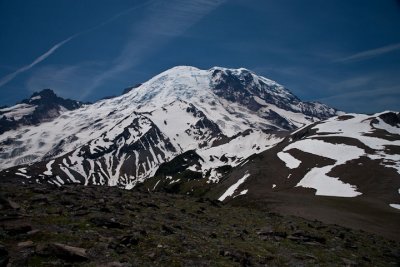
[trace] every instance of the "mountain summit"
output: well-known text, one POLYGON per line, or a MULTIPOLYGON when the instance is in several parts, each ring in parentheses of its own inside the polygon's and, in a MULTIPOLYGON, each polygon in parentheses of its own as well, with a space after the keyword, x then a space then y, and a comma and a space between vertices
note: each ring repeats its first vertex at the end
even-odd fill
POLYGON ((336 114, 336 110, 320 103, 310 102, 302 102, 286 88, 275 82, 243 68, 237 69, 230 69, 218 67, 214 67, 208 70, 201 70, 197 68, 188 66, 176 66, 154 77, 147 82, 132 91, 126 98, 137 104, 142 110, 152 110, 174 101, 179 100, 191 103, 207 114, 211 115, 231 113, 235 113, 242 118, 239 124, 252 123, 244 118, 249 114, 259 117, 252 121, 262 128, 287 130, 296 128, 310 122, 331 117, 336 114), (246 110, 241 111, 244 107, 246 110))

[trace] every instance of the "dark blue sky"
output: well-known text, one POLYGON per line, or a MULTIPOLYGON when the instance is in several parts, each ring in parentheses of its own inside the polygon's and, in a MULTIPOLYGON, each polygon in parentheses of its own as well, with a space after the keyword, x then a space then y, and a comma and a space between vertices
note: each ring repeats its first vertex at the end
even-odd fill
POLYGON ((51 88, 64 97, 92 101, 105 96, 118 95, 124 88, 147 80, 160 72, 176 65, 190 65, 205 69, 215 66, 238 68, 245 67, 282 84, 303 100, 318 100, 345 111, 370 113, 385 110, 400 110, 400 3, 395 0, 193 0, 148 0, 144 1, 120 0, 88 0, 82 1, 60 0, 0 0, 0 105, 10 105, 44 88, 51 88))

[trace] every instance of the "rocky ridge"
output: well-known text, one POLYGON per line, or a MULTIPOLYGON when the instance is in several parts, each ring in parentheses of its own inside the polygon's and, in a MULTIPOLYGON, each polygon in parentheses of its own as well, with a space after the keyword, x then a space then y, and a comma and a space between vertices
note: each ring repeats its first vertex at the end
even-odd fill
POLYGON ((33 125, 37 125, 44 122, 53 120, 63 112, 80 108, 84 104, 81 102, 69 99, 65 99, 58 96, 50 89, 45 89, 41 91, 33 93, 29 99, 26 99, 15 105, 10 107, 0 107, 0 135, 8 131, 15 130, 23 126, 33 125))

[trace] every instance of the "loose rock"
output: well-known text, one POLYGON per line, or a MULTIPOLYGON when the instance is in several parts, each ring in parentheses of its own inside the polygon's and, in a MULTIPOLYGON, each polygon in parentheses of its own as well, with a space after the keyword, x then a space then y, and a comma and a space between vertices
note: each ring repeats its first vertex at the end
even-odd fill
POLYGON ((52 252, 58 257, 65 260, 70 262, 74 262, 87 261, 88 257, 86 253, 86 249, 70 246, 64 244, 58 243, 54 243, 50 245, 52 252))

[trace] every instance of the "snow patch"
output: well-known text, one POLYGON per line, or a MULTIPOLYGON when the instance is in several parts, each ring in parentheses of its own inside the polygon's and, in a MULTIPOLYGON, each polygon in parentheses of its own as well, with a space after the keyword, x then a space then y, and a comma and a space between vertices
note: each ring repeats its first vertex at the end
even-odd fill
POLYGON ((21 172, 26 174, 27 172, 26 167, 21 168, 17 169, 21 172))
POLYGON ((15 174, 21 176, 25 177, 26 178, 30 178, 32 177, 28 175, 23 173, 16 172, 15 174))
POLYGON ((48 176, 52 175, 52 165, 55 161, 56 160, 53 160, 49 161, 46 165, 46 169, 48 169, 44 172, 43 173, 44 175, 48 175, 48 176))
POLYGON ((332 159, 336 161, 336 164, 323 167, 317 167, 310 170, 296 186, 299 186, 317 189, 316 195, 334 196, 343 197, 354 197, 360 195, 361 193, 356 191, 357 188, 353 185, 341 182, 339 178, 331 177, 327 175, 335 166, 341 165, 350 160, 356 159, 365 154, 364 150, 354 146, 350 146, 342 144, 334 144, 314 139, 303 139, 287 146, 284 150, 285 151, 296 148, 302 151, 323 157, 332 159))
POLYGON ((39 95, 33 97, 32 98, 31 96, 30 101, 34 100, 38 100, 41 99, 41 96, 39 95))
POLYGON ((390 125, 386 123, 380 118, 379 117, 375 119, 379 120, 378 121, 378 123, 374 123, 373 126, 375 128, 384 130, 392 134, 395 134, 400 135, 400 129, 399 127, 395 127, 390 125))
POLYGON ((227 197, 232 196, 239 186, 246 181, 246 179, 251 175, 247 173, 234 184, 229 187, 226 191, 218 200, 220 201, 224 201, 227 197))
POLYGON ((303 139, 289 145, 285 147, 283 151, 287 151, 291 149, 298 149, 304 152, 310 153, 316 155, 336 160, 338 165, 342 164, 349 160, 356 159, 365 154, 364 150, 360 148, 343 144, 334 144, 315 139, 303 139))
POLYGON ((154 186, 152 190, 154 191, 156 188, 160 181, 159 179, 156 184, 154 186))
MULTIPOLYGON (((385 167, 390 168, 395 168, 400 175, 400 154, 389 154, 385 152, 386 146, 400 146, 400 140, 394 140, 392 141, 376 137, 366 135, 368 134, 372 134, 378 129, 382 129, 388 132, 388 134, 395 134, 400 135, 400 129, 387 124, 377 116, 384 113, 379 113, 372 116, 361 114, 346 114, 353 117, 346 120, 340 120, 336 117, 331 118, 311 128, 317 130, 317 134, 308 138, 321 137, 323 138, 328 137, 341 137, 354 138, 375 151, 374 154, 366 154, 366 156, 373 160, 382 160, 385 167), (377 121, 377 123, 373 122, 377 121)), ((350 146, 357 150, 358 148, 354 146, 350 146)), ((342 154, 347 157, 345 153, 342 154)))
POLYGON ((311 169, 302 179, 295 187, 299 186, 307 188, 313 188, 317 190, 316 195, 328 196, 347 197, 354 197, 362 194, 358 192, 355 186, 345 183, 344 183, 337 178, 328 176, 325 174, 329 173, 333 166, 326 166, 321 168, 316 167, 311 169))
POLYGON ((277 153, 277 155, 284 163, 285 161, 286 166, 291 169, 293 169, 298 168, 301 163, 301 161, 293 157, 291 154, 283 152, 281 152, 277 153))
POLYGON ((238 194, 232 197, 234 198, 238 197, 238 196, 247 194, 248 190, 249 189, 246 189, 242 191, 238 194))
POLYGON ((400 210, 400 204, 390 204, 389 206, 393 208, 398 209, 400 210))

